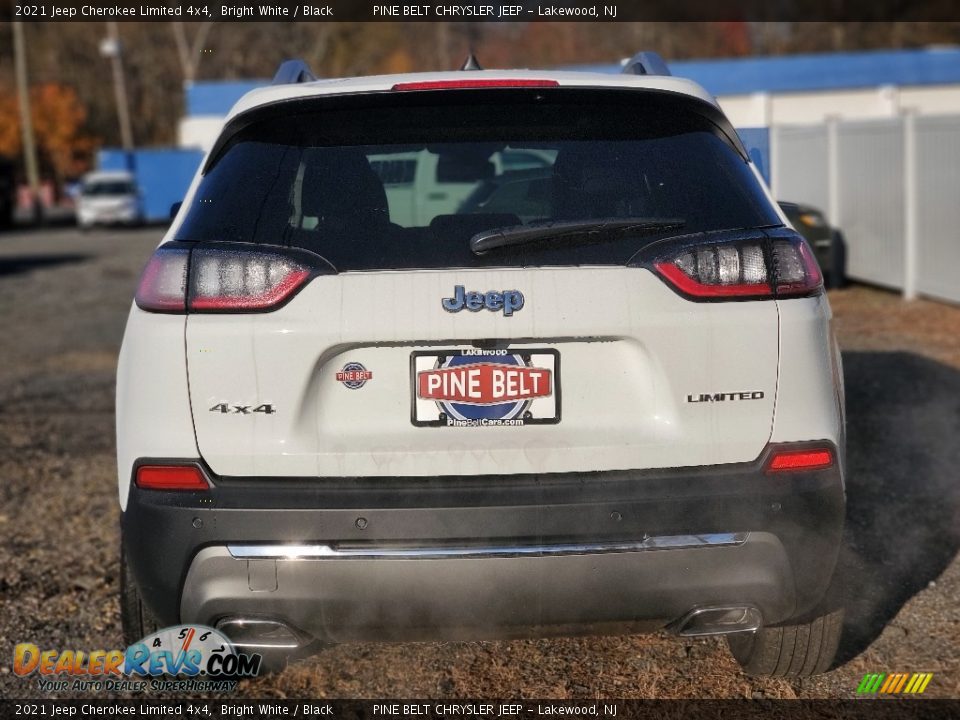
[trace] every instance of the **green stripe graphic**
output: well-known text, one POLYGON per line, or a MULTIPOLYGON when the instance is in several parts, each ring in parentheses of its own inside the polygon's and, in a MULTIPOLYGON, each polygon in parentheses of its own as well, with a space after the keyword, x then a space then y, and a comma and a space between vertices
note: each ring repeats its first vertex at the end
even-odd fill
POLYGON ((879 689, 886 676, 884 673, 867 673, 864 676, 856 691, 856 692, 861 694, 866 693, 876 693, 879 689))

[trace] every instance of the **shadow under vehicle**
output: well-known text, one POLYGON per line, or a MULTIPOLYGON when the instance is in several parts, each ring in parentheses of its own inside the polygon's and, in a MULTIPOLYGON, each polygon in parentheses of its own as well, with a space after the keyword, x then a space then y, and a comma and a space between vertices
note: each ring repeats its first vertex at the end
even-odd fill
POLYGON ((846 524, 834 584, 831 589, 832 601, 846 608, 836 663, 844 664, 868 648, 900 612, 905 604, 939 578, 955 559, 960 547, 960 488, 955 479, 960 461, 960 371, 915 354, 900 352, 845 352, 843 356, 847 403, 847 425, 846 524))

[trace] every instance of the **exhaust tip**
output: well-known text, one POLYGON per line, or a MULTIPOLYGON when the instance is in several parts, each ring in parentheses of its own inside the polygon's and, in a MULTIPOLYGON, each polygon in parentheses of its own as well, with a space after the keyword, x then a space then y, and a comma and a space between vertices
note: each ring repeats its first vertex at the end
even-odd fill
POLYGON ((677 634, 681 636, 704 636, 757 631, 762 627, 763 622, 762 613, 754 606, 710 606, 696 608, 687 613, 675 626, 677 634))
POLYGON ((308 640, 299 632, 284 622, 272 619, 228 617, 217 622, 215 627, 224 633, 238 649, 261 651, 294 651, 308 644, 308 640))

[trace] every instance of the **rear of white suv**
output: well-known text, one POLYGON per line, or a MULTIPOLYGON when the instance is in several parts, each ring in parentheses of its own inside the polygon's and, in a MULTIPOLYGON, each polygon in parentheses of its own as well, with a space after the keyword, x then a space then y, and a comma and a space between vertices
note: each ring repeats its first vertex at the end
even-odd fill
POLYGON ((273 87, 242 100, 202 167, 179 216, 146 268, 127 326, 118 375, 118 454, 125 562, 124 615, 127 635, 139 637, 154 623, 194 622, 221 627, 240 647, 295 652, 326 642, 630 631, 668 626, 683 634, 729 634, 735 655, 750 673, 796 675, 825 671, 836 652, 840 616, 824 600, 838 550, 844 513, 842 387, 821 279, 810 250, 772 203, 729 122, 697 86, 678 79, 490 72, 470 72, 273 87), (390 161, 427 153, 441 180, 478 184, 508 170, 490 160, 504 152, 530 152, 547 166, 496 179, 516 194, 517 211, 447 211, 415 225, 389 207, 390 161))

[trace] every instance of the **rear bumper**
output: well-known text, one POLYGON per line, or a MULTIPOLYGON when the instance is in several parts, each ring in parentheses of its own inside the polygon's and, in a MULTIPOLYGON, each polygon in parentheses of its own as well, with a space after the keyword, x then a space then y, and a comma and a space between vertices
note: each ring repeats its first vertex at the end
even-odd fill
POLYGON ((767 625, 806 613, 822 598, 831 577, 842 532, 844 501, 841 469, 770 475, 763 472, 766 455, 755 463, 658 471, 455 478, 299 479, 232 479, 211 477, 213 488, 205 493, 170 493, 132 489, 123 521, 126 554, 146 602, 166 625, 180 621, 213 624, 226 616, 278 619, 322 641, 494 637, 663 626, 702 606, 747 605, 759 609, 767 625))
POLYGON ((181 604, 183 621, 210 623, 225 617, 282 619, 285 623, 326 641, 464 639, 584 632, 603 625, 620 630, 654 627, 683 616, 695 606, 740 605, 743 597, 767 616, 787 617, 795 596, 784 547, 769 533, 753 533, 737 544, 614 552, 600 550, 568 555, 417 558, 238 559, 224 546, 204 548, 191 563, 181 604))

